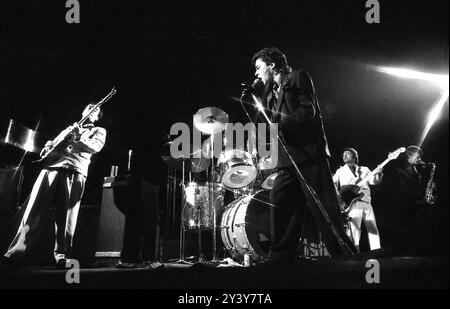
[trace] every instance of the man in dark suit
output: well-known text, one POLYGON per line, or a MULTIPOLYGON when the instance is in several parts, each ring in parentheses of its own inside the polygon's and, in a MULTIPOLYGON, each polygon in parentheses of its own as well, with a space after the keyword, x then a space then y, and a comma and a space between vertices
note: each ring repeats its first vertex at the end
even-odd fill
POLYGON ((264 84, 264 92, 259 98, 270 115, 271 121, 278 124, 279 136, 286 146, 293 160, 291 160, 279 142, 277 167, 280 173, 275 180, 273 188, 270 194, 270 200, 276 207, 274 219, 274 228, 275 232, 269 254, 269 261, 275 263, 281 263, 294 261, 307 205, 317 224, 330 254, 336 256, 352 253, 354 249, 345 234, 338 204, 336 193, 331 176, 328 160, 330 156, 323 126, 321 113, 314 87, 311 78, 307 72, 300 70, 293 71, 288 65, 285 55, 275 47, 262 49, 253 55, 252 62, 255 66, 255 74, 264 84), (305 184, 300 182, 292 161, 297 164, 308 185, 316 192, 324 209, 322 212, 305 184))
POLYGON ((418 146, 412 145, 407 147, 405 153, 401 155, 395 163, 391 165, 387 173, 386 182, 381 188, 377 202, 381 214, 380 227, 380 232, 381 238, 385 245, 395 253, 406 254, 413 254, 422 253, 428 248, 428 224, 430 207, 424 199, 429 171, 426 164, 421 161, 423 152, 418 146))

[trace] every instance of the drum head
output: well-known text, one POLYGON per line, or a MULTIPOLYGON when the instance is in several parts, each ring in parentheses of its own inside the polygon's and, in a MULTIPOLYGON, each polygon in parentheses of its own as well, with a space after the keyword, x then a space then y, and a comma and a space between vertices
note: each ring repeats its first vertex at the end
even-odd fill
POLYGON ((222 210, 224 201, 224 190, 222 185, 214 183, 214 190, 211 194, 213 187, 211 183, 190 183, 185 186, 183 209, 182 207, 183 224, 186 229, 213 229, 214 211, 216 212, 216 219, 218 216, 220 211, 222 210), (211 200, 210 196, 214 196, 211 200))
POLYGON ((233 189, 237 189, 245 187, 252 183, 256 179, 257 172, 254 166, 242 165, 238 165, 228 169, 225 173, 222 178, 222 184, 227 187, 233 189))
POLYGON ((243 150, 237 149, 232 149, 221 153, 218 162, 221 172, 221 178, 222 184, 226 187, 230 189, 237 189, 245 187, 252 183, 256 178, 257 174, 257 170, 252 157, 249 153, 243 150))
POLYGON ((271 206, 269 202, 269 192, 265 191, 261 191, 253 195, 243 196, 230 203, 222 217, 221 234, 224 245, 227 250, 235 260, 242 261, 245 254, 249 254, 252 260, 257 261, 263 260, 267 257, 270 247, 270 214, 271 206))
POLYGON ((246 232, 248 240, 256 253, 262 258, 266 258, 269 252, 271 243, 270 236, 270 213, 269 192, 265 191, 261 191, 254 196, 250 202, 248 209, 247 207, 246 222, 246 232))

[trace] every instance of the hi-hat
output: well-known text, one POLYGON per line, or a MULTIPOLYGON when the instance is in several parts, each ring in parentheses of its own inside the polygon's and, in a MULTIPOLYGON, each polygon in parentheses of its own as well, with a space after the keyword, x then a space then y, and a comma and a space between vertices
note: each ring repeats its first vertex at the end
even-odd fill
POLYGON ((218 108, 214 107, 206 107, 199 110, 194 116, 194 124, 197 129, 202 132, 206 134, 215 134, 220 132, 225 129, 225 125, 229 120, 228 116, 225 112, 218 108))
POLYGON ((194 173, 202 172, 207 169, 210 165, 210 161, 206 158, 202 157, 198 158, 194 158, 194 155, 202 150, 198 150, 194 153, 191 153, 189 157, 186 158, 180 157, 177 158, 172 156, 170 153, 170 146, 172 142, 166 142, 163 146, 160 152, 162 160, 170 166, 178 170, 183 170, 183 166, 185 172, 194 173))

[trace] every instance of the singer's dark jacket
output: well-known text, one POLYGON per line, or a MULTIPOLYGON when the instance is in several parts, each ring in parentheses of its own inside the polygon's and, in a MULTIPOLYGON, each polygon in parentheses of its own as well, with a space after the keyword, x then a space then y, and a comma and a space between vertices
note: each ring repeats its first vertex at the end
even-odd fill
POLYGON ((279 242, 272 244, 271 250, 272 254, 277 251, 283 252, 282 248, 289 247, 291 252, 295 252, 305 215, 306 205, 314 218, 315 223, 319 228, 328 251, 333 257, 351 253, 353 247, 345 233, 339 212, 339 208, 334 185, 332 181, 328 160, 330 156, 322 122, 321 113, 311 78, 307 72, 299 70, 284 75, 282 79, 278 98, 276 101, 272 89, 273 85, 268 85, 263 96, 263 103, 270 112, 271 121, 279 125, 279 134, 296 162, 306 182, 315 192, 319 198, 326 214, 322 213, 316 202, 303 182, 299 182, 292 163, 278 142, 278 161, 276 167, 282 170, 282 175, 276 178, 270 196, 270 201, 281 209, 288 210, 284 214, 276 214, 275 218, 291 217, 287 219, 275 219, 275 230, 284 224, 288 227, 282 235, 279 242), (333 223, 335 230, 331 229, 328 219, 333 223), (284 244, 284 240, 288 240, 289 245, 284 244))
MULTIPOLYGON (((321 113, 314 87, 310 76, 307 72, 300 70, 296 70, 284 76, 281 83, 278 99, 275 99, 271 84, 263 97, 263 101, 271 114, 272 121, 278 123, 279 133, 295 161, 300 164, 315 160, 329 158, 330 155, 324 131, 321 113)), ((279 144, 278 159, 277 167, 284 167, 292 164, 279 144)))

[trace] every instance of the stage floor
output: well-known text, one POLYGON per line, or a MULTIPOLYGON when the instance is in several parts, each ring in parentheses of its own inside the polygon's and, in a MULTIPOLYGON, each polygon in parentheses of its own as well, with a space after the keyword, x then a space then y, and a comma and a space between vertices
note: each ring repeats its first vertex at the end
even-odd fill
POLYGON ((67 271, 58 269, 51 266, 27 267, 0 273, 0 289, 15 288, 132 288, 155 289, 259 289, 263 290, 272 289, 347 288, 448 288, 448 257, 433 258, 400 256, 380 257, 376 259, 379 263, 379 283, 367 283, 366 278, 368 271, 375 271, 374 264, 366 267, 368 258, 360 256, 349 259, 339 259, 323 258, 319 260, 300 260, 291 265, 263 265, 248 267, 215 267, 204 264, 183 265, 175 263, 154 264, 155 268, 148 267, 129 269, 120 269, 114 266, 116 261, 110 260, 97 261, 93 266, 82 266, 79 275, 79 283, 70 284, 66 282, 67 271))

